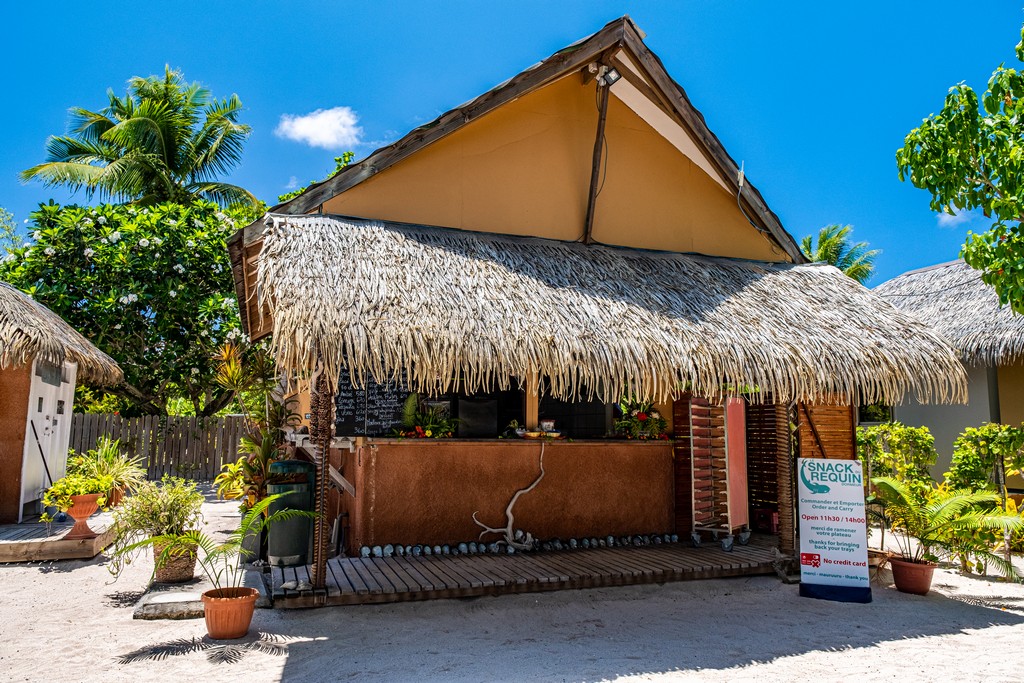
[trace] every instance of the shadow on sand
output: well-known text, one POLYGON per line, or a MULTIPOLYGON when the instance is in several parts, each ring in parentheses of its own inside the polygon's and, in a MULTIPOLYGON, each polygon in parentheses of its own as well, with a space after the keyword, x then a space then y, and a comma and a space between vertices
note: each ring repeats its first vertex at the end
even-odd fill
POLYGON ((797 589, 766 576, 673 584, 372 606, 341 607, 307 610, 258 610, 252 627, 262 633, 219 651, 205 641, 175 641, 138 650, 118 658, 124 663, 201 651, 229 662, 255 651, 288 656, 280 680, 317 680, 328 671, 331 679, 388 680, 547 680, 596 681, 630 675, 731 669, 806 653, 868 648, 890 641, 948 635, 1002 625, 1024 625, 1024 615, 1004 611, 1004 606, 980 596, 954 600, 935 592, 927 597, 907 596, 883 586, 874 586, 874 602, 865 606, 798 598, 797 589))

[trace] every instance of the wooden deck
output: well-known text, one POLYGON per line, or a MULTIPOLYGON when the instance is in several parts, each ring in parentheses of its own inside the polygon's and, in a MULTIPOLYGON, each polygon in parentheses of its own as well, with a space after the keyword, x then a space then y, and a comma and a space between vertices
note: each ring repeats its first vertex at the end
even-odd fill
POLYGON ((654 583, 774 573, 772 565, 777 537, 757 534, 747 546, 736 545, 732 552, 725 552, 716 544, 707 544, 699 548, 678 544, 632 548, 595 549, 508 555, 434 556, 375 558, 333 558, 328 563, 328 586, 318 591, 283 588, 283 584, 310 582, 309 567, 273 568, 269 574, 274 607, 290 608, 381 603, 654 583))
POLYGON ((63 540, 73 525, 71 521, 51 524, 48 535, 46 524, 39 522, 0 525, 0 563, 70 559, 86 559, 94 557, 113 541, 114 532, 111 526, 110 514, 104 513, 90 517, 89 526, 98 534, 97 538, 82 540, 63 540))

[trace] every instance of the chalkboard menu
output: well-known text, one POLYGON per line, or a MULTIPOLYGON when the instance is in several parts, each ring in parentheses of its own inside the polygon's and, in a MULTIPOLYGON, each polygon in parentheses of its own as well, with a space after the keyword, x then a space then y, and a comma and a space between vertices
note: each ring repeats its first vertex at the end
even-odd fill
POLYGON ((336 436, 390 436, 395 428, 400 426, 403 405, 410 392, 405 388, 405 381, 382 383, 378 383, 366 376, 364 388, 358 389, 353 385, 351 376, 347 369, 343 369, 340 375, 338 388, 335 399, 336 405, 336 436))

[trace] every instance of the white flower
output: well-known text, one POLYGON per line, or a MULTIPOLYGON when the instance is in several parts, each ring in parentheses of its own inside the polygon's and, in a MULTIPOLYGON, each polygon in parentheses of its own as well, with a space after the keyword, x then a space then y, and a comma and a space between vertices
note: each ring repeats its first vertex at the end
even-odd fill
POLYGON ((228 216, 222 212, 218 211, 215 215, 215 216, 218 220, 222 221, 227 220, 228 216))
POLYGON ((37 240, 37 241, 41 239, 41 232, 38 230, 32 231, 32 235, 33 239, 37 240))
POLYGON ((44 252, 47 256, 51 256, 55 255, 56 251, 54 248, 50 247, 46 247, 44 251, 44 252))
POLYGON ((108 239, 104 237, 100 239, 100 242, 104 244, 108 244, 109 243, 108 239))
POLYGON ((233 305, 234 305, 235 301, 233 298, 229 297, 225 297, 223 300, 223 304, 225 307, 229 307, 233 305))
POLYGON ((190 373, 193 375, 198 375, 199 373, 199 369, 194 367, 192 369, 191 367, 190 373))
POLYGON ((9 262, 13 261, 17 258, 15 254, 13 253, 8 253, 4 260, 7 262, 9 262))
POLYGON ((176 226, 178 222, 174 219, 168 218, 166 222, 167 224, 171 226, 176 226))
POLYGON ((130 302, 129 298, 126 296, 122 296, 119 298, 119 302, 126 305, 130 302))
POLYGON ((158 237, 154 237, 152 241, 154 245, 160 246, 158 245, 162 244, 162 239, 158 237))
POLYGON ((30 248, 25 251, 25 256, 26 258, 30 257, 33 251, 34 250, 30 248))
POLYGON ((632 416, 637 416, 639 412, 638 410, 633 410, 631 413, 632 416))
POLYGON ((122 326, 119 322, 118 324, 114 325, 114 329, 116 329, 118 330, 122 328, 122 326))
POLYGON ((86 258, 90 258, 95 254, 95 250, 91 248, 86 248, 83 253, 86 258))
POLYGON ((180 264, 174 264, 176 265, 172 268, 180 274, 182 274, 186 271, 183 265, 179 263, 180 264))
POLYGON ((115 243, 119 240, 121 236, 119 231, 115 231, 109 235, 109 240, 111 244, 115 243))
POLYGON ((142 213, 143 215, 147 215, 149 214, 149 210, 147 209, 143 209, 142 213))
POLYGON ((101 216, 97 218, 97 222, 101 225, 106 225, 107 221, 106 217, 102 216, 101 216))
POLYGON ((186 242, 186 246, 190 248, 194 248, 196 245, 195 241, 190 239, 186 242))
POLYGON ((82 220, 83 225, 90 226, 94 223, 93 222, 90 218, 87 217, 82 220))
POLYGON ((177 296, 177 292, 174 290, 170 290, 169 292, 169 296, 173 298, 174 298, 177 296))
POLYGON ((138 243, 140 247, 145 248, 149 246, 151 241, 147 240, 149 239, 143 238, 138 243))
POLYGON ((652 411, 651 413, 651 417, 654 419, 660 419, 661 416, 660 415, 657 411, 652 411))
POLYGON ((199 219, 194 217, 193 222, 193 226, 197 228, 203 228, 204 226, 203 222, 199 219))

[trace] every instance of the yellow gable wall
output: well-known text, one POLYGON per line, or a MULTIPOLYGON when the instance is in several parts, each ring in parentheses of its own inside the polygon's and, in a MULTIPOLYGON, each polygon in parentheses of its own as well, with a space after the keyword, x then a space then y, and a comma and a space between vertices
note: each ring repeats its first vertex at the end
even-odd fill
POLYGON ((716 182, 615 96, 610 98, 606 132, 608 161, 606 178, 597 201, 593 234, 595 241, 614 245, 775 261, 789 261, 783 250, 755 231, 738 209, 736 197, 716 182))
POLYGON ((999 365, 997 377, 999 400, 1000 419, 1002 423, 1019 426, 1024 422, 1024 364, 999 365))
MULTIPOLYGON (((500 108, 324 203, 323 212, 369 218, 562 240, 580 240, 584 226, 597 118, 595 82, 583 86, 578 75, 570 75, 500 108)), ((768 260, 787 260, 748 224, 736 207, 735 199, 613 95, 610 99, 606 135, 608 143, 607 175, 597 205, 593 239, 605 244, 768 260)))

